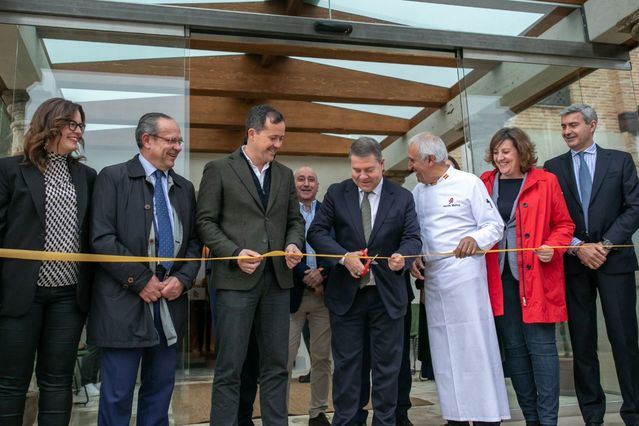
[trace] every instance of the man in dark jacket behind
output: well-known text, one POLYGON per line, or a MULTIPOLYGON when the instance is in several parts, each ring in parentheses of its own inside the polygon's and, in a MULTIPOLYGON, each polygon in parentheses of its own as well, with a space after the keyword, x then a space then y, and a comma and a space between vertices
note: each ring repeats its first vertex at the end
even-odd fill
MULTIPOLYGON (((97 269, 88 324, 88 342, 102 348, 101 365, 102 383, 98 419, 98 425, 121 425, 130 423, 131 407, 138 369, 141 362, 141 384, 138 397, 137 424, 168 424, 168 410, 175 380, 176 346, 187 319, 187 292, 191 287, 199 268, 199 262, 167 262, 103 263, 97 269)), ((135 134, 140 153, 127 162, 104 168, 96 180, 91 226, 91 243, 95 254, 192 258, 200 257, 202 247, 195 232, 195 198, 193 184, 173 171, 175 161, 181 151, 183 142, 178 124, 170 117, 161 113, 148 113, 140 118, 135 134)))

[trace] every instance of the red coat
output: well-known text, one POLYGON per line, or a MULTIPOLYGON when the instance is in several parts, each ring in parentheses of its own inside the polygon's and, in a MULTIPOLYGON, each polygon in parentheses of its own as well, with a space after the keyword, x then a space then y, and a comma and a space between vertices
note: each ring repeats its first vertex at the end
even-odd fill
MULTIPOLYGON (((572 221, 556 176, 540 169, 531 169, 528 173, 515 209, 516 227, 516 247, 535 248, 543 245, 556 246, 566 246, 570 244, 575 226, 572 221)), ((567 321, 563 256, 565 249, 556 249, 553 257, 549 263, 541 262, 533 251, 518 252, 519 286, 523 319, 523 323, 549 323, 567 321)), ((491 253, 486 255, 490 298, 494 315, 499 316, 504 314, 502 283, 497 253, 491 253)), ((483 173, 481 177, 490 195, 492 194, 494 181, 497 175, 497 170, 483 173)))

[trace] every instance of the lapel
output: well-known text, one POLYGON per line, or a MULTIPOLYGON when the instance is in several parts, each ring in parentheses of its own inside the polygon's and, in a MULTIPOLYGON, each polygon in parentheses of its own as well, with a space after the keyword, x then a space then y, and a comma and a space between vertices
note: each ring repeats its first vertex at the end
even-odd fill
POLYGON ((597 155, 594 174, 593 179, 593 184, 591 193, 590 204, 594 200, 601 186, 605 176, 610 163, 610 153, 608 150, 600 148, 597 144, 597 155))
MULTIPOLYGON (((249 193, 262 211, 264 211, 263 206, 251 175, 252 171, 247 164, 246 160, 243 155, 239 147, 229 158, 229 164, 236 174, 239 180, 249 193)), ((273 180, 273 175, 271 177, 273 180)))
MULTIPOLYGON (((128 176, 131 180, 132 183, 138 179, 142 179, 143 196, 143 200, 142 200, 144 207, 149 206, 153 206, 153 201, 154 189, 152 184, 146 180, 146 173, 139 159, 140 154, 136 154, 131 160, 127 161, 126 166, 128 176)), ((154 221, 153 214, 153 208, 144 208, 144 235, 149 237, 154 221)))
POLYGON ((281 171, 278 167, 274 167, 275 160, 270 165, 270 169, 271 179, 269 195, 266 212, 268 214, 273 206, 279 193, 279 187, 281 183, 282 179, 281 171))
POLYGON ((571 151, 566 152, 561 159, 562 163, 561 171, 564 173, 564 178, 567 183, 570 192, 576 203, 580 206, 581 202, 578 191, 575 176, 572 156, 571 151))
MULTIPOLYGON (((184 192, 176 174, 173 169, 168 170, 173 183, 169 189, 169 198, 173 208, 175 209, 182 225, 182 231, 184 235, 186 235, 186 231, 191 226, 190 222, 188 201, 185 196, 184 192)), ((183 242, 182 246, 184 246, 183 242)))
POLYGON ((40 217, 43 228, 44 230, 45 218, 45 210, 44 212, 45 200, 44 175, 33 165, 29 163, 25 164, 20 164, 20 169, 24 179, 28 187, 34 203, 37 212, 40 217))
POLYGON ((347 185, 346 189, 344 192, 345 202, 353 224, 355 229, 355 234, 363 249, 366 245, 361 215, 361 211, 359 201, 359 193, 358 188, 352 180, 347 185))
POLYGON ((370 246, 381 226, 394 201, 394 192, 391 186, 385 178, 382 186, 378 208, 374 224, 371 233, 368 244, 370 246))
POLYGON ((69 163, 69 169, 72 182, 75 188, 76 193, 77 207, 78 229, 82 229, 88 202, 87 180, 85 174, 78 163, 69 163))

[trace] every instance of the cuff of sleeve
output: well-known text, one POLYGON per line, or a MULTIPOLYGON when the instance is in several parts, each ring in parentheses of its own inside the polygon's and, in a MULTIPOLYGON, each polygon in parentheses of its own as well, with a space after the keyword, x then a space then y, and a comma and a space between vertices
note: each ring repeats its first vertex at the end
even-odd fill
MULTIPOLYGON (((575 237, 574 236, 570 244, 572 246, 578 246, 582 244, 583 242, 583 241, 575 237)), ((574 256, 575 254, 576 256, 576 250, 571 248, 567 250, 567 253, 574 256)))

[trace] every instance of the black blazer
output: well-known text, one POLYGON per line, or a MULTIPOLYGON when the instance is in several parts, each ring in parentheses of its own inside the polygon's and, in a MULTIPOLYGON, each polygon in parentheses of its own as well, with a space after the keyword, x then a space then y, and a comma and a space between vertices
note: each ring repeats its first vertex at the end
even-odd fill
MULTIPOLYGON (((153 185, 147 181, 144 169, 137 156, 127 162, 107 167, 101 171, 96 181, 91 220, 91 245, 95 253, 113 255, 148 256, 150 231, 153 224, 153 185)), ((146 347, 156 345, 159 341, 150 310, 138 294, 146 285, 153 275, 149 262, 133 263, 102 263, 97 267, 87 328, 89 343, 103 347, 146 347)), ((196 234, 195 225, 195 195, 192 183, 170 169, 173 184, 169 190, 169 198, 182 226, 182 234, 173 237, 182 241, 176 257, 196 258, 201 257, 202 246, 196 234)), ((187 290, 191 288, 200 266, 200 261, 174 262, 169 274, 178 278, 185 287, 183 294, 167 304, 179 339, 186 325, 188 310, 187 290)))
MULTIPOLYGON (((20 155, 0 159, 0 246, 4 248, 35 250, 44 251, 45 223, 45 191, 43 174, 33 165, 24 161, 24 157, 20 155)), ((33 261, 6 259, 0 259, 0 316, 20 316, 25 314, 31 307, 35 294, 41 261, 33 261)), ((69 169, 76 192, 78 221, 80 232, 80 252, 89 252, 89 222, 88 217, 91 199, 96 173, 91 167, 75 162, 69 162, 69 169)), ((86 312, 89 306, 93 267, 88 263, 81 263, 79 267, 79 281, 76 287, 76 300, 80 310, 86 312)))
MULTIPOLYGON (((574 172, 572 156, 570 151, 546 162, 544 168, 558 177, 571 217, 576 226, 574 236, 585 242, 599 242, 605 239, 609 240, 614 244, 632 244, 631 236, 639 227, 639 182, 634 162, 630 154, 616 150, 604 149, 597 145, 597 156, 589 210, 589 232, 586 233, 584 217, 574 172)), ((611 274, 632 272, 638 269, 637 259, 633 248, 611 250, 606 261, 600 268, 602 272, 611 274)), ((585 269, 576 256, 565 254, 564 260, 567 273, 577 273, 585 269)))
MULTIPOLYGON (((318 212, 307 234, 307 240, 318 253, 335 254, 343 254, 356 251, 367 247, 369 255, 389 256, 396 252, 406 255, 420 254, 422 246, 419 227, 412 194, 405 189, 385 179, 383 183, 376 219, 367 245, 365 241, 360 209, 358 188, 351 179, 331 185, 318 212)), ((395 320, 405 314, 408 301, 404 274, 414 259, 407 259, 404 270, 394 272, 389 269, 387 261, 381 260, 372 267, 379 293, 389 316, 395 320)), ((358 290, 358 281, 353 278, 345 267, 338 263, 338 258, 327 259, 335 266, 331 269, 325 295, 325 302, 329 310, 339 315, 346 314, 352 305, 358 290)))
MULTIPOLYGON (((290 313, 292 314, 298 311, 301 303, 306 285, 303 281, 305 275, 305 271, 311 268, 307 264, 307 257, 303 257, 301 261, 297 264, 293 270, 293 281, 294 285, 291 290, 290 299, 290 313)), ((330 270, 331 264, 326 258, 321 258, 317 257, 317 266, 323 268, 322 274, 324 278, 323 285, 325 285, 330 270)), ((316 206, 316 215, 319 210, 322 202, 317 201, 316 206)), ((302 251, 306 254, 306 242, 302 251)))

